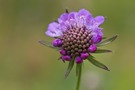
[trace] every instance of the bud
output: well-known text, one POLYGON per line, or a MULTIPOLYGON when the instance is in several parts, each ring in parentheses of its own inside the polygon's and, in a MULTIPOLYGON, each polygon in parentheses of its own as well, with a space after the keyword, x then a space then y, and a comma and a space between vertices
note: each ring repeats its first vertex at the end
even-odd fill
POLYGON ((55 41, 54 39, 52 43, 54 47, 58 47, 62 46, 62 41, 59 39, 55 39, 55 41))
POLYGON ((66 51, 62 49, 59 51, 61 55, 66 55, 66 51))
POLYGON ((81 62, 83 61, 82 58, 79 56, 77 56, 75 59, 77 64, 83 63, 81 62))
POLYGON ((67 56, 62 56, 62 60, 71 61, 71 56, 65 55, 67 56))
POLYGON ((94 44, 93 44, 87 49, 92 53, 94 53, 97 49, 96 45, 94 44))
POLYGON ((81 58, 83 59, 87 59, 89 56, 89 54, 87 53, 81 53, 81 58))

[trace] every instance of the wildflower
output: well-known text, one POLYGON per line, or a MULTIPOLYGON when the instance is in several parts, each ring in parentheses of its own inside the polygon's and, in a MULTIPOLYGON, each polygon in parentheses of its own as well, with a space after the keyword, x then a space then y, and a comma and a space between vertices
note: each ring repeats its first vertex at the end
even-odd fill
POLYGON ((100 26, 104 21, 105 20, 103 16, 99 16, 93 17, 91 13, 88 11, 84 9, 82 9, 77 12, 70 12, 66 11, 66 13, 63 13, 58 19, 56 23, 55 21, 49 24, 48 29, 45 33, 46 35, 54 38, 54 39, 51 46, 51 44, 48 45, 48 42, 42 41, 38 41, 41 43, 47 46, 58 49, 61 55, 60 60, 61 58, 64 62, 66 61, 70 62, 69 63, 65 76, 67 77, 71 70, 74 64, 75 61, 77 65, 76 70, 77 76, 79 73, 79 77, 80 75, 81 69, 80 68, 83 61, 87 59, 89 61, 96 66, 106 70, 109 70, 105 65, 95 60, 95 58, 90 54, 97 53, 102 53, 111 52, 110 50, 100 49, 98 47, 109 43, 116 39, 117 35, 113 37, 103 41, 101 40, 104 39, 102 29, 100 26))
MULTIPOLYGON (((56 47, 61 47, 61 50, 65 50, 64 51, 64 54, 62 54, 61 59, 65 59, 63 57, 68 55, 69 57, 73 58, 80 57, 81 60, 82 58, 81 64, 85 58, 86 59, 88 58, 88 54, 84 59, 83 53, 95 52, 96 50, 96 46, 95 44, 100 42, 101 41, 103 36, 102 30, 103 29, 99 27, 104 21, 104 17, 102 16, 98 16, 94 18, 92 16, 90 12, 84 9, 82 9, 78 12, 72 12, 68 13, 68 12, 61 15, 59 19, 58 17, 58 22, 53 22, 49 24, 47 32, 45 32, 45 34, 51 37, 53 37, 55 38, 53 42, 53 46, 56 47)), ((66 59, 68 58, 65 58, 66 61, 71 61, 66 59)), ((62 52, 60 50, 60 52, 61 54, 62 52)))

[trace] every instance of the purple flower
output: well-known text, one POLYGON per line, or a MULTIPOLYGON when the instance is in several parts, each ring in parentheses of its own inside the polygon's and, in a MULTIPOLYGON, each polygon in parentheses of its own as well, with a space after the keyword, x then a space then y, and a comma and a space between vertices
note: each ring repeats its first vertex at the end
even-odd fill
MULTIPOLYGON (((68 12, 66 9, 66 13, 61 14, 59 18, 58 17, 57 22, 51 22, 48 26, 48 28, 46 32, 45 33, 46 35, 54 38, 54 40, 50 43, 46 41, 39 41, 39 43, 52 48, 55 49, 59 50, 59 52, 61 55, 59 59, 60 59, 64 62, 67 61, 69 62, 67 70, 65 76, 66 77, 68 76, 73 67, 75 62, 76 62, 76 75, 80 78, 81 73, 82 69, 81 71, 82 64, 84 60, 88 60, 90 62, 94 65, 98 67, 106 70, 109 71, 109 69, 103 64, 95 59, 92 54, 95 53, 106 53, 111 52, 111 50, 101 49, 98 47, 101 46, 108 44, 113 41, 117 38, 117 35, 114 36, 108 39, 104 40, 102 40, 106 38, 104 36, 103 38, 103 33, 102 30, 104 29, 99 26, 104 22, 104 18, 103 16, 99 16, 93 17, 91 13, 88 10, 82 9, 77 12, 68 12)), ((77 83, 77 90, 78 90, 79 83, 78 85, 77 83)), ((80 81, 79 79, 78 81, 80 81)))
POLYGON ((103 35, 102 30, 103 29, 99 27, 104 21, 104 17, 102 16, 97 16, 94 18, 90 12, 84 9, 82 9, 77 12, 64 13, 58 18, 58 22, 53 22, 49 24, 48 28, 49 29, 45 32, 48 36, 57 38, 53 41, 53 46, 56 47, 60 47, 60 53, 62 56, 62 60, 70 61, 72 58, 76 58, 76 63, 81 63, 82 61, 83 60, 88 58, 89 56, 88 52, 89 53, 93 52, 92 53, 96 51, 96 46, 93 46, 98 43, 102 40, 103 35))

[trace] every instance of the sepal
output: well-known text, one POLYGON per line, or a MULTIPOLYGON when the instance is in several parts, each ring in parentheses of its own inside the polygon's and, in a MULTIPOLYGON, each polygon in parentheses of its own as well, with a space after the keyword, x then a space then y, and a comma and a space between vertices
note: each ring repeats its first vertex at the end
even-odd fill
POLYGON ((74 61, 75 59, 73 57, 71 61, 69 61, 68 67, 65 74, 65 78, 67 78, 72 69, 74 65, 74 61))
POLYGON ((89 56, 88 58, 88 62, 89 61, 94 65, 105 70, 110 71, 107 67, 108 66, 106 66, 93 58, 93 56, 89 56))
POLYGON ((76 76, 78 76, 80 69, 82 65, 81 66, 82 62, 81 64, 76 64, 76 76))
POLYGON ((113 52, 111 50, 101 49, 98 48, 94 53, 106 53, 113 52))
POLYGON ((96 46, 102 46, 110 43, 116 39, 118 35, 116 35, 112 37, 101 42, 96 44, 96 46))
POLYGON ((60 48, 59 47, 55 47, 52 45, 53 44, 47 41, 40 40, 39 42, 38 40, 39 43, 45 46, 55 49, 60 50, 60 48))

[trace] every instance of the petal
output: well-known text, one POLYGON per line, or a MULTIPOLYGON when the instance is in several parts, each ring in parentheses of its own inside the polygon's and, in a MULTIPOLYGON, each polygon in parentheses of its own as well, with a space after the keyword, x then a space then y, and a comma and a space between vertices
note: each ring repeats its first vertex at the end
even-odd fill
POLYGON ((60 23, 60 28, 62 32, 66 32, 65 31, 70 29, 71 26, 69 22, 67 21, 60 23))
POLYGON ((77 12, 71 12, 68 17, 68 21, 69 21, 71 25, 75 27, 77 22, 76 18, 77 12))
POLYGON ((89 29, 90 31, 92 24, 91 26, 93 18, 91 15, 88 15, 86 18, 86 24, 85 24, 88 30, 89 29))
POLYGON ((63 33, 60 29, 59 26, 59 24, 55 22, 53 22, 49 24, 48 29, 45 33, 47 35, 51 37, 58 37, 64 34, 63 33))
POLYGON ((70 21, 75 20, 76 16, 77 13, 75 12, 71 12, 70 14, 69 12, 68 19, 70 21))
POLYGON ((98 27, 100 25, 104 22, 104 17, 102 16, 99 16, 95 17, 95 23, 98 27))
POLYGON ((102 36, 101 36, 97 34, 95 34, 92 38, 92 42, 96 44, 97 43, 98 43, 102 40, 102 36))
POLYGON ((92 33, 92 41, 94 44, 99 43, 102 39, 103 34, 102 29, 103 28, 96 28, 92 31, 91 35, 92 33))
POLYGON ((66 21, 67 19, 68 21, 68 13, 65 13, 61 15, 59 19, 58 17, 58 22, 61 23, 66 21))
POLYGON ((94 30, 94 29, 99 27, 104 21, 104 17, 102 16, 98 16, 94 18, 90 18, 92 19, 88 22, 89 18, 85 19, 87 20, 87 28, 90 30, 94 30))
POLYGON ((78 11, 77 16, 77 26, 80 27, 84 26, 86 24, 86 20, 87 16, 93 17, 92 16, 89 11, 85 10, 86 9, 82 9, 78 11))
POLYGON ((92 16, 90 12, 84 9, 81 9, 80 11, 79 9, 78 16, 81 18, 85 17, 89 15, 92 16))
POLYGON ((103 36, 102 28, 96 27, 95 27, 92 32, 93 33, 95 33, 99 35, 103 36))

